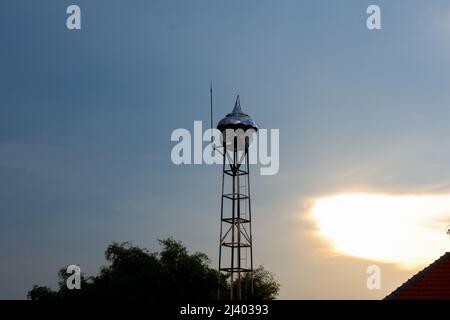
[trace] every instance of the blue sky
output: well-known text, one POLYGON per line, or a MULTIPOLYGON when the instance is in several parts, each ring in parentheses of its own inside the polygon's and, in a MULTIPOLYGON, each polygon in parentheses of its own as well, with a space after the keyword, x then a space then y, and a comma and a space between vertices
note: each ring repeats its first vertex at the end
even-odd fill
POLYGON ((383 292, 368 292, 364 287, 366 261, 352 257, 322 254, 324 245, 308 234, 313 227, 300 219, 307 198, 359 190, 381 193, 444 193, 449 191, 450 119, 450 6, 447 1, 255 1, 173 1, 15 1, 0 2, 0 298, 23 298, 34 283, 55 286, 57 269, 68 264, 80 264, 82 271, 93 275, 103 263, 103 250, 113 241, 128 241, 157 251, 157 239, 171 236, 182 241, 192 250, 205 251, 216 263, 218 235, 220 166, 174 166, 170 160, 170 133, 177 128, 192 129, 194 120, 209 120, 209 83, 213 80, 216 121, 232 109, 236 93, 240 93, 243 107, 263 128, 280 128, 280 172, 275 176, 253 176, 255 261, 276 273, 282 284, 281 298, 364 298, 381 297, 415 272, 405 272, 392 265, 385 265, 387 284, 383 292), (82 10, 82 31, 68 31, 65 26, 66 7, 75 2, 82 10), (373 2, 382 8, 382 31, 369 31, 366 27, 366 7, 373 2), (359 276, 349 277, 348 269, 359 276))

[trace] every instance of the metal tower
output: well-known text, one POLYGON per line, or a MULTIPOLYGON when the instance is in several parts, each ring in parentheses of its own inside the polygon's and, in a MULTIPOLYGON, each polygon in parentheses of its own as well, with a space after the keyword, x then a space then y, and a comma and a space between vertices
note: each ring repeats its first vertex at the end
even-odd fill
MULTIPOLYGON (((246 133, 258 131, 256 123, 246 114, 241 110, 239 94, 232 112, 226 115, 218 124, 217 129, 222 132, 223 163, 221 209, 220 224, 219 267, 219 282, 222 271, 228 274, 230 286, 230 299, 242 299, 243 289, 246 297, 253 293, 253 259, 251 213, 249 150, 251 142, 251 136, 237 134, 234 130, 241 129, 246 133)), ((218 298, 221 298, 219 288, 218 298)))

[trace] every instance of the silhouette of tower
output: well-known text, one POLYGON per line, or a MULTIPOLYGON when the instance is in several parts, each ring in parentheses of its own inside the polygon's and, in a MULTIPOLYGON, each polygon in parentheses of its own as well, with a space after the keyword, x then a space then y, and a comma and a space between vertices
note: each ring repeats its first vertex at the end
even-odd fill
MULTIPOLYGON (((252 134, 258 130, 256 123, 246 114, 241 109, 239 94, 232 112, 226 115, 218 124, 217 128, 222 134, 223 162, 220 228, 219 263, 219 277, 222 272, 227 273, 230 283, 230 299, 242 299, 243 289, 246 297, 253 293, 253 258, 251 214, 249 148, 252 141, 252 134)), ((219 288, 218 298, 221 298, 219 288)))

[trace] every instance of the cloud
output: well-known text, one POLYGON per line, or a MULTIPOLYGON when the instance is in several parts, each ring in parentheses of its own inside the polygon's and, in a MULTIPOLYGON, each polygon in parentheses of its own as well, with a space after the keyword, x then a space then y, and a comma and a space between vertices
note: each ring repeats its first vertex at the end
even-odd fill
POLYGON ((406 268, 413 268, 430 263, 449 249, 450 245, 450 240, 445 232, 446 225, 450 224, 450 194, 436 195, 398 195, 355 193, 350 193, 331 196, 312 200, 312 204, 309 208, 308 215, 315 223, 317 235, 328 242, 334 252, 365 259, 388 263, 393 263, 406 268))

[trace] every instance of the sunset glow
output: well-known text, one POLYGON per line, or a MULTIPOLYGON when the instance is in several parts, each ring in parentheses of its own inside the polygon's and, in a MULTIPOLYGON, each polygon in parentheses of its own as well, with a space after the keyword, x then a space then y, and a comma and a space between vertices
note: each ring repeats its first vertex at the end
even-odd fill
POLYGON ((353 194, 344 194, 315 199, 309 211, 310 216, 316 224, 318 235, 330 244, 334 252, 382 262, 394 263, 406 268, 416 267, 421 265, 428 264, 450 249, 450 240, 444 230, 450 219, 450 195, 388 195, 355 193, 353 194))

